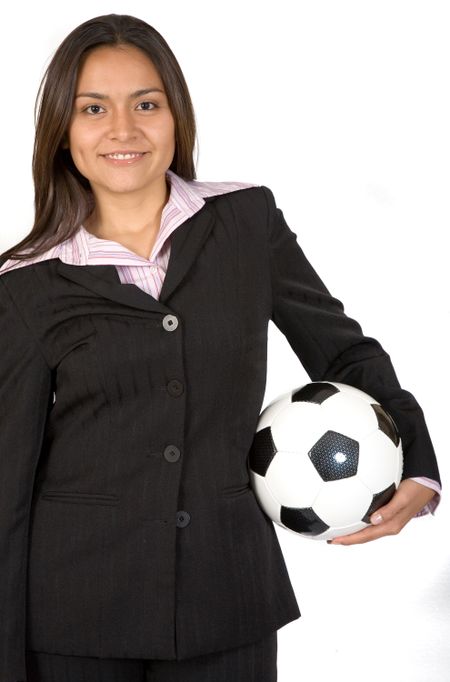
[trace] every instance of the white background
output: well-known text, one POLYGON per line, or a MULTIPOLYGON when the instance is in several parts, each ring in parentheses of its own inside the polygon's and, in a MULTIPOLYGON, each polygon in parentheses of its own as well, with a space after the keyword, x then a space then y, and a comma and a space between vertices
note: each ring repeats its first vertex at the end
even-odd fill
MULTIPOLYGON (((0 250, 6 249, 30 232, 33 216, 31 161, 34 131, 33 108, 40 79, 60 41, 80 22, 109 12, 133 14, 154 26, 166 38, 182 67, 192 95, 199 129, 198 180, 241 180, 269 186, 306 255, 332 293, 344 303, 346 313, 360 322, 365 334, 377 338, 390 355, 402 386, 413 393, 423 408, 438 457, 445 493, 436 515, 412 520, 399 535, 352 547, 338 547, 299 538, 280 528, 276 528, 303 617, 278 630, 278 682, 341 680, 347 682, 442 682, 450 680, 449 508, 445 485, 449 470, 447 434, 448 420, 449 273, 447 243, 449 220, 449 121, 450 7, 447 2, 403 0, 354 1, 200 2, 96 1, 61 4, 42 0, 35 4, 11 3, 2 15, 1 67, 2 197, 4 216, 0 231, 0 250)), ((268 373, 264 405, 280 394, 310 380, 282 333, 270 322, 268 373)))

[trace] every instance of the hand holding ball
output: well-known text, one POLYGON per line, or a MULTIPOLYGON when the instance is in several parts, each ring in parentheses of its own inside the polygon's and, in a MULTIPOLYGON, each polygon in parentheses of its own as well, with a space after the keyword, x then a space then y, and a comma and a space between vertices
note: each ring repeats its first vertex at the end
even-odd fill
POLYGON ((272 401, 261 413, 253 443, 249 452, 248 463, 251 484, 256 497, 263 510, 271 520, 290 531, 308 538, 326 540, 355 532, 369 526, 372 513, 389 502, 401 481, 403 466, 403 457, 401 440, 394 421, 375 399, 353 386, 335 382, 311 382, 272 401))

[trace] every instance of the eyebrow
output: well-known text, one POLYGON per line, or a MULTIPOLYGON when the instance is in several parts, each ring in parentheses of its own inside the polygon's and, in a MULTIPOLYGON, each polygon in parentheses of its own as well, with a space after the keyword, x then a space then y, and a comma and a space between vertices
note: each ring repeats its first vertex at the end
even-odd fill
MULTIPOLYGON (((129 100, 152 92, 160 92, 164 94, 164 90, 154 87, 152 88, 141 89, 134 92, 129 95, 129 100)), ((107 95, 101 93, 95 92, 84 92, 78 93, 75 97, 75 99, 79 97, 88 97, 105 100, 110 99, 107 95)))

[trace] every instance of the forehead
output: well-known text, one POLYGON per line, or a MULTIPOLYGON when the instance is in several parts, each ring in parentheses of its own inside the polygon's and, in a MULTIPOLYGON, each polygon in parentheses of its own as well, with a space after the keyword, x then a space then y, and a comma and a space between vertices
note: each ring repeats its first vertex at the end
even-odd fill
POLYGON ((84 56, 80 63, 78 73, 78 83, 85 85, 99 81, 113 83, 124 78, 129 84, 136 80, 140 81, 144 78, 151 79, 152 84, 162 84, 159 74, 150 57, 136 46, 127 45, 125 46, 100 46, 94 49, 84 56))

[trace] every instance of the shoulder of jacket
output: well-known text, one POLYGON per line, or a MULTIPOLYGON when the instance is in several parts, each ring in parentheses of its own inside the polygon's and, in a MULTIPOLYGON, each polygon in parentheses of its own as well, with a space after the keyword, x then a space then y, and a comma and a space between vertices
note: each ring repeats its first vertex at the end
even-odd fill
POLYGON ((274 201, 273 195, 270 189, 263 185, 247 183, 235 182, 230 182, 223 183, 207 183, 210 187, 208 192, 204 192, 203 197, 204 201, 208 203, 218 201, 235 201, 240 204, 247 202, 253 206, 256 198, 265 199, 265 203, 271 200, 274 201), (212 186, 216 184, 216 189, 212 186))
POLYGON ((28 310, 33 316, 33 310, 39 297, 48 295, 48 288, 51 288, 58 258, 52 257, 53 258, 42 259, 42 254, 39 260, 31 259, 23 261, 12 260, 11 267, 6 267, 11 261, 0 257, 0 288, 5 305, 9 302, 13 303, 18 309, 23 311, 28 310))

